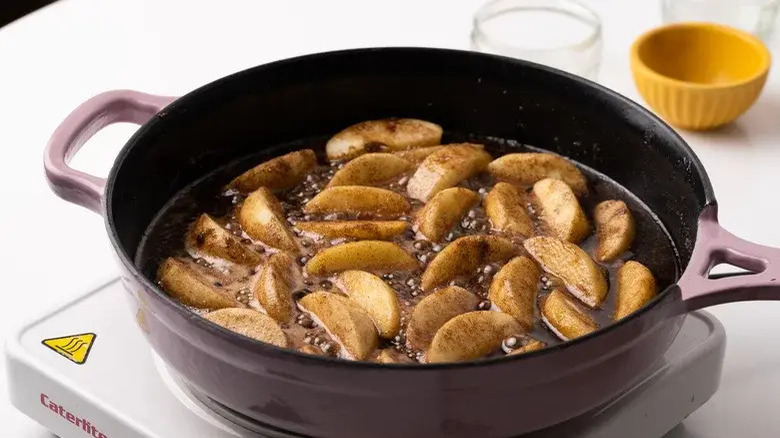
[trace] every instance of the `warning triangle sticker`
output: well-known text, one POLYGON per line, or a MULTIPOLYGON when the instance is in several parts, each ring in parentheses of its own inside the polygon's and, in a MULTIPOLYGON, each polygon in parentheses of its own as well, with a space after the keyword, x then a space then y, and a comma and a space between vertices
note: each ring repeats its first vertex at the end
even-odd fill
POLYGON ((73 362, 77 364, 85 364, 97 334, 91 333, 84 333, 62 337, 43 339, 42 344, 73 362))

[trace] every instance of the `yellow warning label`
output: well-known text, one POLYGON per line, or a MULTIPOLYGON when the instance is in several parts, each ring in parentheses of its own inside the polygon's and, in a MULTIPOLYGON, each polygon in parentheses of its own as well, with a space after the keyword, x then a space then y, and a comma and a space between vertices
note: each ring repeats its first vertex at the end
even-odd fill
POLYGON ((44 345, 73 362, 77 364, 83 364, 87 359, 96 336, 94 333, 84 333, 82 334, 72 335, 61 337, 46 339, 42 341, 44 345))

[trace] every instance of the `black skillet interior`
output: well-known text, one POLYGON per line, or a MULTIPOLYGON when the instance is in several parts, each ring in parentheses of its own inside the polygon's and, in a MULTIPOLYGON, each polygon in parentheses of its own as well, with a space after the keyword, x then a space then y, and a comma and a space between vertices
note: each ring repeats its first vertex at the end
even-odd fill
MULTIPOLYGON (((512 59, 467 52, 432 49, 391 48, 326 53, 282 61, 244 71, 205 86, 180 99, 138 131, 123 150, 109 178, 107 207, 108 221, 128 260, 135 260, 137 248, 150 222, 169 199, 193 182, 232 162, 236 170, 294 149, 311 146, 300 139, 325 138, 356 121, 392 116, 415 117, 440 123, 453 141, 467 137, 511 139, 559 153, 610 177, 641 199, 665 225, 678 254, 663 245, 665 259, 645 260, 667 286, 674 281, 674 265, 685 266, 693 248, 700 209, 712 200, 710 184, 700 164, 688 147, 668 126, 621 96, 582 79, 541 66, 512 59)), ((226 176, 220 174, 196 186, 192 200, 210 199, 226 176)), ((154 263, 161 255, 152 251, 140 261, 147 279, 154 276, 154 263)), ((160 247, 180 244, 180 234, 173 232, 163 237, 160 247)), ((497 142, 492 146, 507 150, 513 147, 497 142)), ((644 253, 659 253, 658 245, 644 253)), ((182 214, 192 214, 192 208, 184 207, 182 214)))

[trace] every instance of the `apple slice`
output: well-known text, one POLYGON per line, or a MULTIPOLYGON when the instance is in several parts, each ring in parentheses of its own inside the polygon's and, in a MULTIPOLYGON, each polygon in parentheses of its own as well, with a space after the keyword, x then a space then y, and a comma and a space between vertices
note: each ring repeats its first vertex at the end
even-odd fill
POLYGON ((423 290, 429 290, 437 286, 444 284, 458 276, 471 274, 478 268, 486 264, 503 261, 508 259, 517 254, 517 251, 509 240, 501 237, 489 235, 474 235, 460 237, 447 246, 431 261, 423 273, 421 280, 421 286, 423 290))
POLYGON ((596 308, 602 304, 608 292, 608 284, 601 269, 585 252, 576 245, 552 237, 538 236, 524 241, 525 250, 539 263, 543 270, 561 279, 572 294, 589 307, 596 308))
POLYGON ((281 323, 288 323, 292 319, 294 306, 291 294, 300 278, 300 269, 292 257, 284 253, 277 253, 272 255, 261 269, 253 286, 253 294, 268 315, 281 323))
POLYGON ((228 186, 243 193, 249 193, 261 187, 265 187, 273 191, 289 189, 303 180, 314 168, 317 163, 314 151, 309 149, 292 152, 272 159, 258 165, 235 178, 228 186))
POLYGON ((370 153, 358 157, 345 164, 343 168, 337 171, 328 183, 327 187, 343 186, 375 186, 386 182, 408 171, 412 168, 412 164, 408 161, 396 155, 389 153, 370 153))
POLYGON ((308 275, 325 276, 349 270, 359 270, 375 272, 386 272, 412 270, 419 268, 419 262, 395 243, 381 241, 365 240, 336 245, 322 250, 309 260, 305 267, 308 275))
POLYGON ((323 354, 322 350, 318 348, 311 345, 305 344, 298 349, 299 352, 311 355, 320 356, 324 355, 323 354))
POLYGON ((524 256, 514 258, 502 267, 495 276, 490 286, 488 297, 500 310, 511 315, 528 331, 532 330, 535 320, 535 310, 538 292, 538 284, 541 271, 534 261, 524 256))
POLYGON ((376 359, 376 362, 386 364, 410 364, 414 362, 412 360, 402 353, 392 348, 386 348, 381 350, 376 359))
POLYGON ((369 315, 356 304, 344 297, 336 294, 319 291, 306 295, 298 301, 299 307, 307 313, 333 337, 340 345, 339 355, 347 359, 364 360, 370 356, 377 347, 378 343, 377 331, 369 315))
POLYGON ((523 199, 518 189, 512 185, 504 182, 498 182, 490 191, 486 196, 483 202, 484 209, 494 229, 505 233, 512 236, 524 238, 533 236, 534 232, 533 222, 526 212, 523 199))
POLYGON ((539 350, 546 347, 546 343, 529 337, 524 345, 511 351, 508 355, 517 355, 539 350))
POLYGON ((627 250, 631 244, 635 236, 635 222, 630 211, 624 202, 619 200, 608 200, 600 203, 594 208, 594 220, 596 224, 598 236, 598 246, 596 252, 596 259, 602 262, 612 261, 627 250))
POLYGON ((204 316, 208 320, 227 329, 247 337, 283 348, 288 347, 288 342, 285 334, 280 327, 271 317, 251 309, 227 308, 210 312, 204 316))
POLYGON ((572 300, 568 298, 562 290, 556 289, 545 298, 541 308, 542 318, 543 322, 561 339, 565 341, 583 336, 597 330, 599 328, 592 318, 572 300))
POLYGON ((401 324, 400 320, 401 312, 400 305, 395 291, 380 278, 368 272, 356 270, 344 271, 337 276, 337 283, 348 297, 358 305, 370 316, 378 330, 379 334, 382 338, 391 339, 398 333, 401 324))
POLYGON ((589 233, 589 225, 586 217, 576 197, 569 186, 561 180, 548 178, 538 181, 533 187, 533 192, 541 208, 541 218, 551 234, 560 239, 576 243, 584 239, 589 233))
POLYGON ((380 144, 385 146, 390 150, 401 150, 440 144, 443 129, 439 125, 422 120, 406 118, 389 118, 385 119, 366 121, 352 125, 333 136, 326 144, 326 154, 330 161, 350 159, 367 152, 366 147, 372 144, 380 144))
POLYGON ((657 293, 657 286, 655 278, 649 269, 640 263, 635 261, 628 261, 618 269, 617 276, 618 287, 617 298, 617 308, 614 317, 615 320, 619 320, 633 313, 642 307, 655 297, 657 293))
POLYGON ((196 257, 212 258, 227 260, 234 263, 247 266, 256 266, 262 262, 262 258, 258 253, 241 243, 241 239, 226 230, 207 214, 203 213, 195 222, 188 233, 186 245, 189 253, 196 257))
POLYGON ((458 223, 465 213, 474 205, 479 201, 479 196, 474 192, 465 188, 459 187, 454 187, 443 190, 435 195, 431 199, 421 210, 418 214, 416 223, 420 232, 431 241, 441 241, 449 230, 458 223))
POLYGON ((227 292, 218 288, 213 285, 201 275, 181 261, 174 258, 168 258, 160 266, 158 272, 159 284, 164 291, 184 304, 202 309, 217 309, 243 306, 227 292))
POLYGON ((427 352, 426 357, 427 362, 432 363, 467 361, 483 357, 500 348, 503 339, 512 335, 523 333, 525 329, 511 316, 504 313, 492 311, 474 311, 456 316, 443 325, 436 333, 427 352))
POLYGON ((411 346, 420 350, 426 350, 429 346, 437 331, 448 321, 458 315, 475 310, 479 302, 478 298, 472 293, 458 286, 451 286, 439 290, 434 293, 423 298, 414 308, 406 330, 406 338, 411 346))
POLYGON ((550 178, 561 180, 568 184, 578 196, 588 192, 586 179, 576 166, 566 159, 560 156, 548 153, 514 153, 505 155, 491 162, 487 169, 496 179, 526 186, 530 186, 543 179, 550 178))
POLYGON ((271 247, 296 254, 299 250, 297 245, 285 219, 281 205, 274 195, 266 188, 262 187, 251 193, 246 199, 240 209, 238 215, 239 222, 245 232, 251 237, 258 240, 271 247))
POLYGON ((365 213, 383 216, 398 216, 410 210, 410 204, 404 197, 390 190, 373 187, 359 186, 338 186, 324 189, 305 205, 304 212, 309 213, 321 213, 325 214, 334 213, 365 213))
POLYGON ((445 146, 438 145, 440 146, 433 146, 417 148, 407 150, 399 151, 394 152, 394 154, 406 160, 414 165, 419 165, 423 161, 431 154, 444 148, 445 146))
POLYGON ((439 192, 448 187, 452 187, 484 170, 493 158, 479 145, 468 143, 449 145, 429 155, 420 165, 408 182, 407 191, 410 197, 426 202, 439 192))
POLYGON ((355 221, 323 221, 299 222, 294 226, 302 231, 318 235, 330 239, 347 238, 361 240, 389 240, 405 232, 409 227, 409 223, 405 221, 367 221, 357 220, 355 221))

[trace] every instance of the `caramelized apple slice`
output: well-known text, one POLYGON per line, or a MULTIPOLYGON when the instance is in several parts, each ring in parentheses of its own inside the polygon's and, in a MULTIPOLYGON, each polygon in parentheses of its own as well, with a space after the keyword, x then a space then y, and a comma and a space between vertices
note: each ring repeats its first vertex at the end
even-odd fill
POLYGON ((328 159, 332 161, 349 159, 365 153, 367 145, 379 143, 391 150, 400 150, 440 144, 442 133, 442 129, 439 125, 422 120, 405 118, 390 118, 385 119, 366 121, 350 126, 333 136, 326 144, 326 152, 328 159))
POLYGON ((323 354, 322 350, 318 348, 311 345, 305 344, 307 345, 304 345, 298 349, 299 352, 311 355, 320 356, 323 354))
POLYGON ((184 304, 200 308, 213 309, 218 309, 232 307, 241 307, 242 305, 227 293, 215 287, 198 273, 182 262, 173 258, 168 258, 161 265, 158 272, 158 277, 161 288, 170 295, 184 304))
POLYGON ((601 305, 606 297, 608 290, 608 284, 599 266, 581 249, 577 245, 544 235, 525 240, 524 245, 529 254, 540 264, 543 270, 560 278, 565 284, 568 290, 581 301, 590 307, 595 308, 601 305))
POLYGON ((326 188, 305 205, 304 209, 305 213, 366 213, 384 216, 400 215, 410 210, 410 205, 403 196, 389 190, 374 187, 358 186, 338 186, 326 188))
POLYGON ((349 270, 359 270, 375 272, 383 272, 413 270, 419 267, 418 261, 400 247, 394 243, 382 241, 365 240, 337 245, 322 250, 309 260, 305 268, 310 275, 324 276, 349 270))
POLYGON ((265 187, 273 191, 291 188, 303 180, 306 176, 317 164, 314 151, 307 149, 293 152, 269 160, 245 172, 233 180, 228 187, 233 188, 243 193, 251 192, 261 187, 265 187))
POLYGON ((430 363, 467 361, 482 357, 498 349, 505 338, 513 334, 523 333, 525 329, 511 316, 504 313, 492 311, 474 311, 453 317, 437 331, 426 354, 426 360, 430 363))
POLYGON ((405 355, 398 351, 392 348, 386 348, 381 350, 376 359, 377 363, 390 364, 405 364, 413 363, 413 361, 405 355))
POLYGON ((548 153, 514 153, 502 156, 489 164, 488 171, 497 179, 527 186, 531 185, 542 179, 549 178, 559 179, 567 183, 578 196, 587 193, 587 183, 585 177, 573 164, 563 157, 548 153))
POLYGON ((617 304, 617 308, 614 317, 615 320, 619 320, 631 314, 649 302, 657 294, 657 286, 655 278, 649 269, 640 263, 635 261, 628 261, 618 269, 617 276, 618 287, 617 304))
POLYGON ((407 186, 408 196, 423 201, 428 201, 437 193, 446 188, 455 186, 462 181, 471 177, 485 169, 492 158, 480 145, 466 143, 462 144, 449 145, 429 155, 420 165, 409 181, 407 186))
POLYGON ((391 339, 398 333, 401 324, 400 319, 401 311, 399 302, 395 291, 380 278, 370 273, 356 270, 342 272, 337 278, 337 283, 349 298, 362 308, 372 319, 382 338, 391 339))
POLYGON ((598 236, 598 245, 596 253, 596 259, 602 262, 607 262, 613 260, 628 249, 632 242, 635 236, 635 223, 632 214, 624 202, 619 200, 609 200, 599 203, 594 210, 594 219, 596 224, 598 236))
POLYGON ((206 319, 227 329, 253 339, 271 344, 285 349, 289 345, 286 336, 278 324, 270 317, 254 310, 250 309, 228 308, 210 312, 204 316, 206 319))
POLYGON ((533 236, 533 223, 526 212, 524 202, 518 189, 510 184, 499 181, 491 190, 484 199, 483 204, 486 213, 494 229, 498 230, 510 235, 525 238, 533 236))
POLYGON ((306 222, 299 222, 294 226, 302 231, 315 234, 329 239, 346 238, 361 240, 388 240, 406 231, 409 227, 409 223, 404 221, 361 221, 328 221, 306 222))
POLYGON ((475 310, 479 302, 478 297, 467 290, 457 286, 451 286, 439 290, 434 293, 423 298, 414 308, 406 330, 406 339, 412 347, 421 350, 427 349, 437 331, 448 321, 456 316, 475 310))
POLYGON ((430 146, 428 147, 424 147, 394 152, 394 154, 406 160, 414 165, 419 165, 423 161, 431 154, 444 148, 446 146, 430 146))
POLYGON ((253 286, 253 294, 268 315, 281 323, 288 323, 292 317, 293 311, 293 300, 291 295, 300 276, 300 271, 294 259, 285 253, 277 253, 272 255, 261 269, 253 286))
POLYGON ((511 351, 508 355, 517 355, 539 350, 547 346, 544 342, 529 337, 524 345, 511 351))
POLYGON ((514 256, 517 252, 510 241, 502 237, 487 235, 475 235, 460 237, 443 249, 429 264, 423 273, 421 281, 421 289, 428 290, 447 282, 458 276, 470 274, 482 265, 506 260, 514 256))
POLYGON ((279 202, 267 188, 262 187, 251 193, 246 199, 240 209, 238 215, 239 222, 246 233, 254 239, 259 240, 268 246, 292 253, 298 253, 298 247, 284 217, 283 211, 279 202))
POLYGON ((532 329, 534 322, 535 309, 538 291, 538 283, 541 272, 535 262, 524 256, 514 258, 502 267, 495 276, 490 286, 488 298, 502 311, 511 315, 528 331, 532 329))
POLYGON ((356 360, 363 360, 369 357, 378 346, 378 337, 374 324, 369 316, 357 305, 343 296, 320 291, 306 295, 298 301, 299 307, 310 315, 319 325, 324 326, 328 332, 341 346, 339 354, 345 358, 356 360))
POLYGON ((337 171, 326 187, 345 186, 374 186, 388 181, 393 178, 398 176, 411 169, 412 165, 410 162, 396 155, 389 153, 370 153, 358 157, 345 164, 343 168, 337 171))
POLYGON ((443 190, 435 195, 423 208, 419 213, 417 217, 417 225, 420 232, 431 241, 441 241, 446 233, 453 227, 472 206, 478 202, 479 196, 474 192, 465 188, 458 187, 454 187, 443 190))
POLYGON ((541 308, 542 318, 544 322, 558 337, 564 341, 580 337, 597 330, 598 326, 575 302, 568 298, 563 291, 556 289, 545 298, 541 308))
POLYGON ((208 215, 203 213, 193 225, 187 237, 187 249, 195 257, 201 257, 222 259, 245 266, 255 266, 261 263, 262 259, 259 254, 241 243, 240 239, 222 227, 208 215))
POLYGON ((541 218, 551 233, 560 239, 575 243, 579 242, 589 234, 589 225, 585 215, 570 187, 565 182, 555 179, 548 178, 538 181, 533 187, 533 192, 541 206, 541 218))

